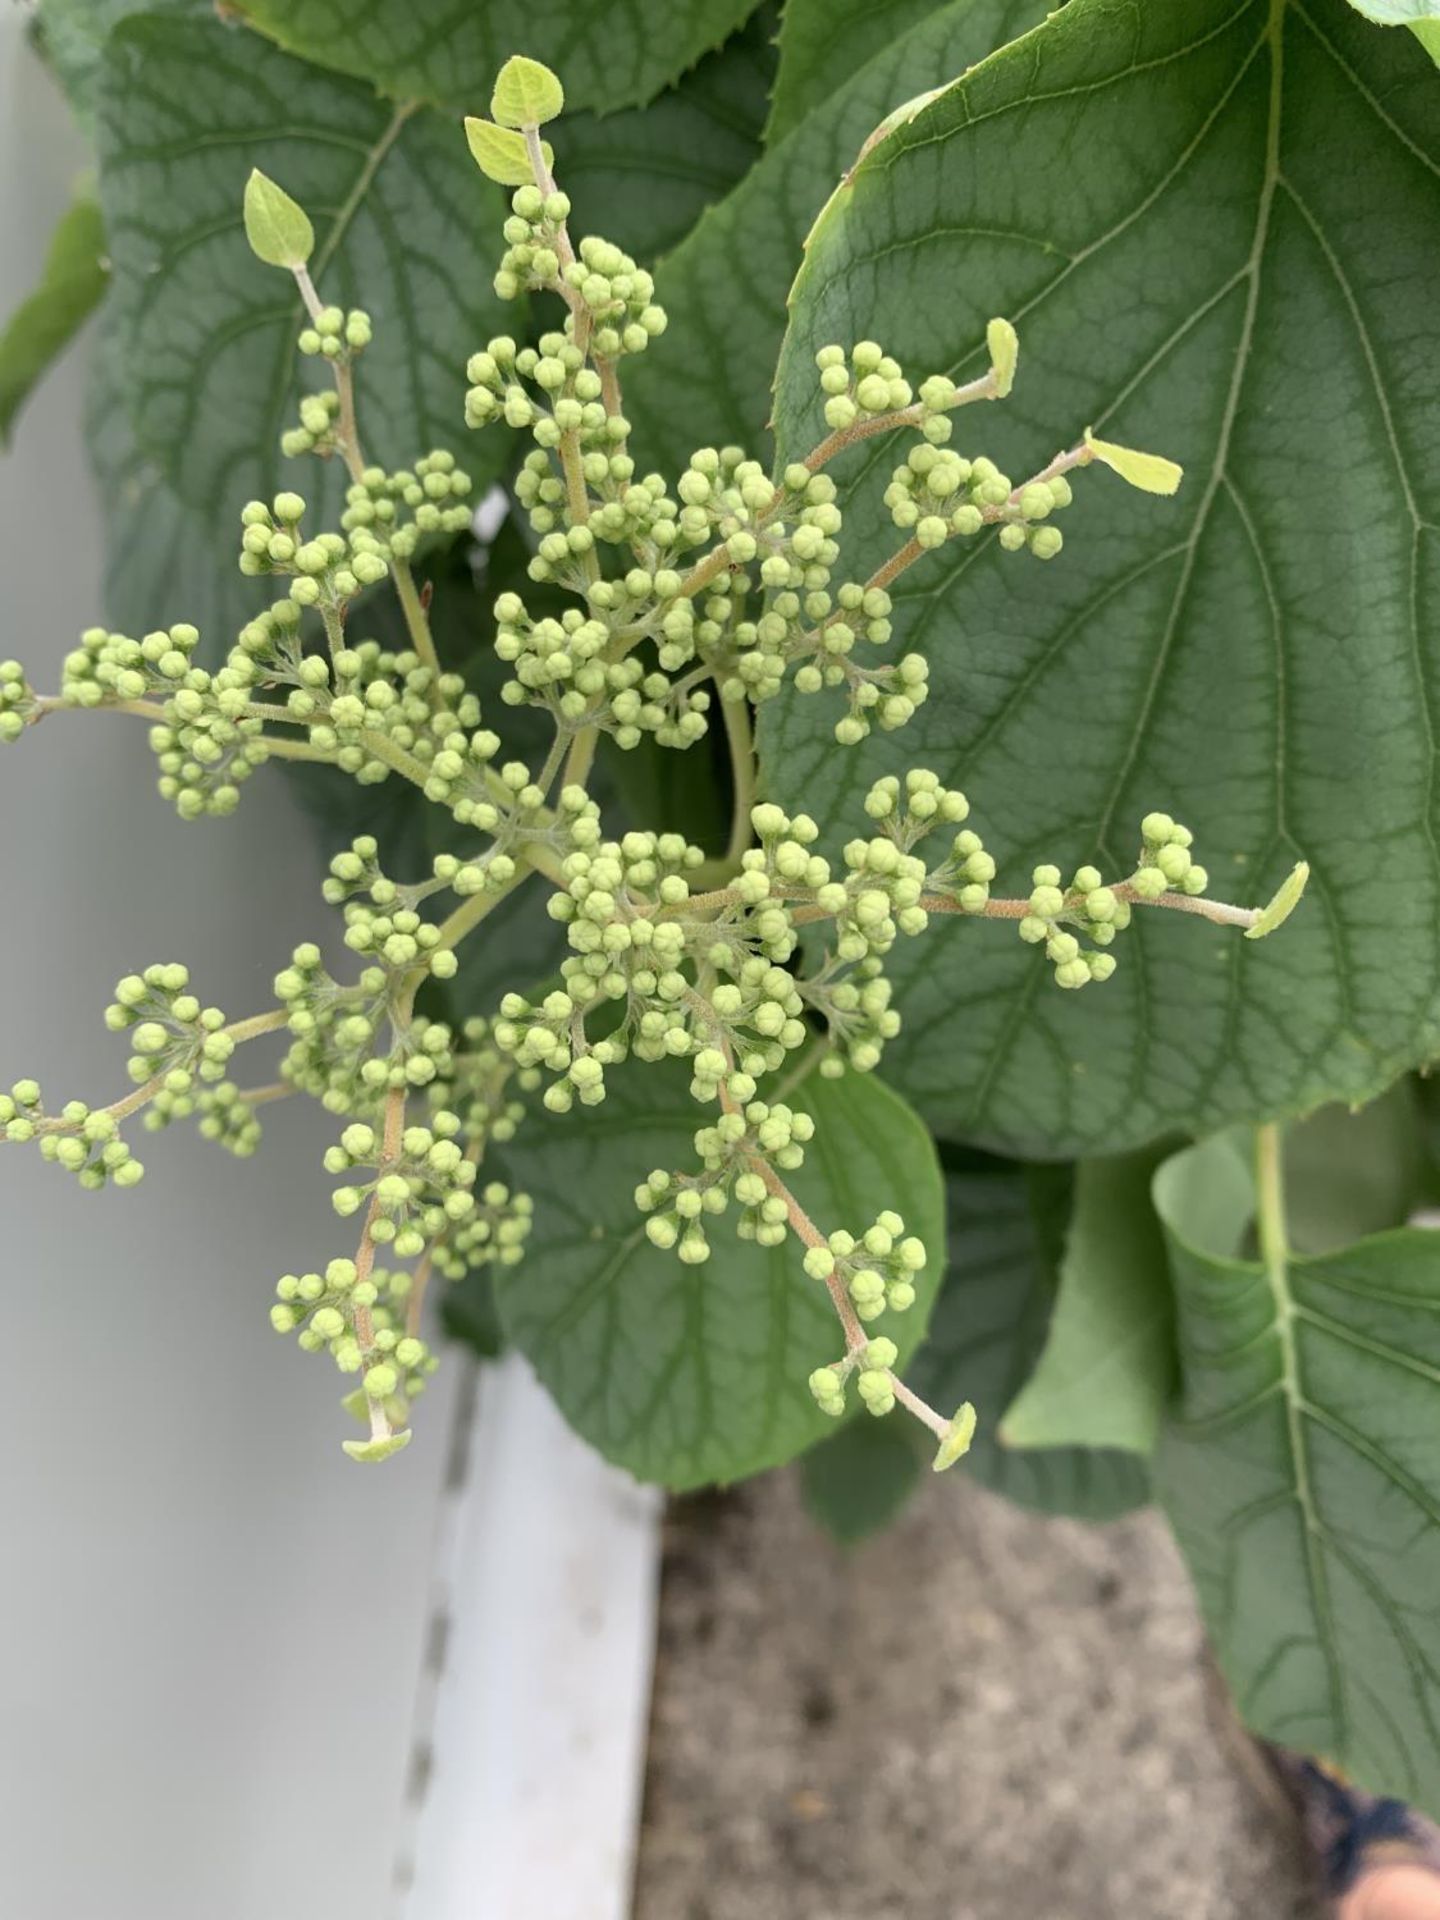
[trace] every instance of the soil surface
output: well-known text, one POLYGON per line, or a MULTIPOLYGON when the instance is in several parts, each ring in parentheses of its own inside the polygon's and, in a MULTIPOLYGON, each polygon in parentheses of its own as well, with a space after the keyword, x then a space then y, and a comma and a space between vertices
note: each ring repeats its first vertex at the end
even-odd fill
POLYGON ((1145 1514, 1100 1529, 1026 1515, 958 1477, 931 1483, 891 1532, 847 1553, 822 1536, 802 1508, 794 1476, 780 1473, 727 1494, 676 1502, 668 1520, 659 1655, 634 1920, 1321 1920, 1288 1820, 1251 1765, 1217 1695, 1186 1577, 1162 1521, 1145 1514))

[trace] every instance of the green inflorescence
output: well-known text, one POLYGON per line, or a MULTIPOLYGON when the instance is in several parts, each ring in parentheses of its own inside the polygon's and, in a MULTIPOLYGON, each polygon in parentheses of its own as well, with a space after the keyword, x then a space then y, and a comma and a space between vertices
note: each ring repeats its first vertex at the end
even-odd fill
POLYGON ((896 1377, 897 1343, 870 1323, 911 1307, 928 1250, 892 1209, 858 1232, 817 1228, 787 1184, 815 1135, 815 1120, 769 1083, 818 1043, 823 1075, 874 1070, 902 1021, 886 970, 891 949, 943 916, 1012 920, 1068 989, 1108 978, 1117 941, 1141 907, 1173 907, 1262 935, 1295 906, 1303 868, 1263 912, 1210 903, 1188 830, 1158 811, 1141 821, 1139 861, 1127 876, 1039 864, 1023 898, 996 898, 997 860, 970 821, 970 800, 923 767, 870 786, 864 831, 827 856, 818 820, 754 797, 749 711, 783 690, 836 696, 839 745, 905 726, 927 695, 927 661, 892 648, 895 579, 945 542, 993 536, 1000 549, 1054 560, 1075 474, 1097 459, 1144 491, 1174 490, 1178 468, 1086 435, 1039 473, 1017 482, 984 453, 952 447, 961 411, 1011 392, 1019 343, 1001 318, 987 328, 988 371, 963 387, 943 373, 912 380, 880 343, 824 344, 816 353, 818 436, 811 454, 772 473, 738 446, 699 447, 675 476, 642 470, 633 452, 620 375, 667 326, 651 274, 602 236, 573 239, 539 126, 561 110, 560 82, 535 61, 512 60, 498 79, 492 122, 466 123, 476 161, 513 189, 495 286, 501 297, 558 301, 564 312, 531 342, 497 335, 468 360, 465 423, 479 431, 501 422, 531 439, 512 486, 535 541, 527 569, 547 605, 508 590, 495 600, 494 652, 507 671, 498 706, 538 709, 554 732, 542 765, 507 756, 472 686, 440 662, 411 560, 471 525, 471 480, 447 450, 392 472, 367 461, 358 436, 356 374, 374 332, 368 312, 323 304, 308 274, 314 235, 303 209, 259 173, 245 189, 246 227, 259 258, 293 274, 307 312, 297 347, 331 382, 305 397, 282 450, 342 462, 349 480, 337 527, 314 526, 299 492, 251 502, 241 516, 239 569, 276 591, 215 670, 198 665, 198 632, 184 623, 136 639, 94 628, 65 660, 58 695, 42 699, 15 661, 0 662, 0 742, 12 742, 56 710, 119 710, 148 718, 161 791, 185 819, 231 812, 249 775, 274 757, 322 762, 365 784, 403 779, 448 816, 450 839, 420 881, 392 879, 370 834, 334 855, 323 889, 355 964, 333 973, 315 942, 300 945, 275 979, 276 1006, 235 1024, 192 994, 184 967, 160 965, 120 981, 106 1023, 128 1037, 133 1093, 101 1109, 74 1100, 50 1112, 30 1079, 0 1097, 0 1143, 33 1144, 90 1188, 141 1178, 122 1128, 136 1114, 153 1130, 186 1119, 238 1156, 254 1152, 267 1100, 306 1092, 341 1123, 326 1159, 337 1216, 359 1224, 358 1251, 279 1281, 272 1323, 359 1381, 345 1404, 369 1427, 346 1451, 376 1461, 407 1444, 411 1407, 437 1363, 422 1331, 427 1280, 522 1259, 533 1201, 485 1168, 537 1103, 555 1115, 603 1102, 610 1074, 630 1062, 683 1061, 705 1119, 688 1169, 653 1169, 634 1194, 650 1246, 702 1264, 722 1214, 761 1249, 801 1240, 804 1272, 834 1303, 845 1351, 808 1378, 821 1412, 906 1406, 934 1431, 943 1469, 969 1446, 975 1411, 938 1415, 896 1377), (588 785, 597 739, 689 750, 720 720, 734 741, 736 831, 722 864, 671 831, 610 832, 588 785), (456 976, 458 950, 499 902, 539 874, 568 947, 558 979, 454 1024, 417 1008, 417 995, 456 976), (881 433, 899 443, 884 506, 904 544, 866 579, 846 575, 844 513, 829 462, 881 433), (249 1089, 232 1076, 236 1047, 273 1031, 287 1037, 276 1081, 249 1089), (368 635, 367 592, 389 580, 408 625, 403 650, 368 635))

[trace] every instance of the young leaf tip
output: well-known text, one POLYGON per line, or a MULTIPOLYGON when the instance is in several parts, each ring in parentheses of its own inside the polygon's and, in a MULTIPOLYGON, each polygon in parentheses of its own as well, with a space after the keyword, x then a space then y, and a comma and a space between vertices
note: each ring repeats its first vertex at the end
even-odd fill
POLYGON ((349 1440, 342 1442, 343 1451, 353 1459, 366 1463, 382 1461, 404 1449, 410 1442, 411 1430, 407 1428, 387 1435, 366 1440, 349 1440))
POLYGON ((1245 930, 1245 939, 1261 939, 1275 930, 1289 917, 1305 892, 1310 872, 1309 863, 1302 861, 1297 864, 1252 925, 1245 930))
MULTIPOLYGON (((466 137, 472 157, 486 176, 501 185, 513 187, 537 184, 523 133, 474 116, 467 116, 464 122, 466 137)), ((542 141, 541 146, 546 166, 553 169, 554 154, 549 143, 542 141)))
POLYGON ((1007 319, 997 317, 990 321, 987 328, 987 347, 991 358, 997 398, 1007 397, 1012 390, 1018 359, 1018 338, 1015 328, 1007 319))
POLYGON ((293 271, 306 265, 314 247, 314 229, 302 207, 276 183, 258 169, 252 169, 245 186, 243 204, 244 227, 251 249, 263 263, 293 271))
POLYGON ((1166 496, 1175 494, 1183 477, 1183 467, 1164 457, 1128 448, 1096 438, 1088 427, 1084 435, 1084 443, 1093 458, 1108 466, 1130 485, 1145 492, 1166 496))
POLYGON ((973 1404, 966 1402, 959 1408, 942 1440, 933 1463, 933 1471, 939 1473, 949 1469, 968 1452, 976 1430, 977 1414, 973 1404))
POLYGON ((497 78, 491 99, 491 112, 502 128, 518 129, 544 124, 560 115, 564 104, 563 88, 557 75, 541 62, 515 54, 506 61, 497 78))

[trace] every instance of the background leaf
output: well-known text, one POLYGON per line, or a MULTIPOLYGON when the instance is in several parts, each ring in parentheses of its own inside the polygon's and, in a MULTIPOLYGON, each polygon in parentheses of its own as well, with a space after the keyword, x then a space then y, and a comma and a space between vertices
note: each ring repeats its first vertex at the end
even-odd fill
POLYGON ((947 1145, 944 1151, 949 1245, 947 1270, 926 1341, 905 1375, 914 1388, 937 1406, 950 1407, 970 1398, 980 1416, 974 1443, 958 1467, 1023 1507, 1095 1521, 1106 1520, 1145 1504, 1150 1498, 1147 1466, 1133 1454, 1112 1449, 1074 1447, 1018 1450, 999 1444, 998 1424, 1040 1355, 1050 1322, 1072 1196, 1072 1174, 1068 1167, 1025 1167, 947 1145))
POLYGON ((725 201, 705 214, 691 235, 665 260, 657 277, 657 296, 671 317, 668 330, 625 374, 625 402, 643 458, 681 467, 695 446, 736 442, 763 458, 775 365, 786 324, 785 292, 799 267, 809 226, 871 132, 890 111, 924 89, 943 83, 1044 17, 1046 0, 951 0, 846 77, 818 111, 771 149, 725 201), (687 404, 677 409, 672 396, 683 386, 687 404), (695 342, 705 342, 705 357, 697 363, 695 342))
POLYGON ((567 114, 550 129, 556 148, 556 179, 572 200, 571 233, 597 233, 628 250, 642 265, 652 266, 688 233, 706 207, 723 198, 760 155, 769 89, 775 69, 774 31, 777 8, 767 4, 671 87, 641 108, 603 114, 567 114))
POLYGON ((376 337, 357 369, 361 430, 369 458, 396 467, 434 446, 450 446, 479 482, 507 455, 506 436, 471 437, 462 426, 466 353, 516 316, 493 295, 489 254, 460 237, 497 221, 501 199, 470 161, 460 130, 431 114, 391 108, 359 84, 304 67, 244 30, 154 15, 126 21, 107 42, 98 138, 123 369, 138 441, 204 525, 230 533, 243 501, 296 479, 322 512, 334 506, 344 474, 282 463, 276 441, 292 420, 301 382, 295 343, 302 308, 289 275, 260 266, 250 254, 241 225, 241 195, 248 170, 258 164, 307 208, 320 241, 311 271, 324 298, 371 311, 376 337))
POLYGON ((940 9, 933 0, 787 0, 779 37, 780 58, 766 133, 767 144, 775 145, 813 112, 828 111, 832 101, 870 59, 885 51, 940 9))
MULTIPOLYGON (((1017 477, 1035 470, 1086 425, 1182 460, 1189 478, 1175 501, 1140 500, 1099 470, 1082 477, 1060 560, 1042 567, 984 540, 931 555, 900 582, 897 632, 931 659, 931 702, 902 734, 837 754, 824 699, 776 701, 762 716, 762 752, 776 799, 848 822, 876 773, 920 763, 967 790, 1011 892, 1039 859, 1129 868, 1142 813, 1161 805, 1190 824, 1219 896, 1263 901, 1300 852, 1313 863, 1310 895, 1280 936, 1255 944, 1148 914, 1103 991, 1055 993, 1043 959, 994 927, 940 928, 893 968, 906 1025, 886 1068, 941 1132, 1040 1155, 1080 1152, 1376 1092, 1437 1045, 1436 590, 1440 543, 1440 393, 1433 376, 1433 264, 1440 249, 1440 89, 1410 36, 1375 33, 1341 0, 1201 0, 1127 13, 1103 0, 1074 0, 1021 45, 1002 50, 872 151, 818 224, 797 287, 775 403, 779 445, 792 458, 818 437, 814 349, 828 341, 875 336, 916 372, 977 373, 987 318, 1006 313, 1021 330, 1020 374, 1012 401, 960 417, 959 448, 987 447, 1017 477)), ((866 537, 879 516, 870 494, 846 566, 862 574, 897 538, 866 537)), ((879 487, 893 457, 875 453, 857 487, 879 487)))
POLYGON ((201 19, 214 16, 213 0, 38 0, 36 23, 41 47, 80 122, 88 129, 92 126, 95 90, 98 84, 104 44, 112 30, 125 18, 137 13, 169 14, 201 19))
POLYGON ((928 1435, 913 1420, 863 1415, 850 1419, 803 1455, 800 1464, 802 1498, 812 1517, 842 1544, 852 1545, 888 1526, 906 1505, 933 1459, 935 1449, 928 1435))
POLYGON ((1190 1149, 1157 1176, 1155 1198, 1167 1225, 1178 1295, 1184 1399, 1156 1458, 1157 1489, 1191 1568, 1210 1633, 1241 1713, 1256 1730, 1289 1746, 1327 1756, 1368 1787, 1440 1812, 1440 1246, 1426 1230, 1399 1230, 1318 1259, 1284 1258, 1272 1265, 1220 1256, 1191 1237, 1194 1215, 1178 1186, 1203 1187, 1212 1169, 1231 1182, 1234 1149, 1223 1139, 1190 1149))
POLYGON ((50 243, 40 283, 0 329, 0 447, 7 445, 14 418, 36 383, 101 301, 107 284, 103 226, 98 206, 90 197, 77 199, 59 220, 50 243))
MULTIPOLYGON (((522 1266, 499 1277, 496 1290, 506 1335, 528 1356, 570 1423, 606 1457, 640 1477, 680 1488, 733 1479, 784 1462, 833 1429, 808 1392, 807 1374, 844 1351, 826 1289, 803 1274, 795 1242, 765 1250, 737 1239, 728 1217, 714 1222, 709 1262, 691 1268, 649 1246, 631 1196, 652 1167, 681 1168, 693 1163, 693 1134, 706 1118, 683 1075, 648 1066, 614 1072, 603 1105, 522 1129, 506 1157, 519 1185, 536 1199, 535 1228, 522 1266)), ((791 1097, 816 1120, 816 1137, 793 1188, 822 1230, 866 1227, 883 1208, 894 1207, 933 1254, 912 1310, 872 1323, 901 1347, 901 1367, 921 1336, 942 1265, 945 1219, 939 1170, 926 1131, 902 1101, 872 1077, 849 1074, 837 1082, 810 1075, 791 1097)))
POLYGON ((1075 1169, 1073 1201, 1058 1278, 1058 1291, 1045 1344, 1035 1369, 1000 1423, 1003 1442, 1016 1448, 1074 1445, 1121 1448, 1146 1456, 1153 1448, 1173 1379, 1173 1303, 1163 1235, 1150 1203, 1150 1182, 1160 1156, 1150 1150, 1081 1162, 1075 1169))
POLYGON ((242 15, 290 51, 366 80, 391 97, 417 97, 445 107, 474 112, 484 110, 501 64, 516 51, 551 65, 560 74, 569 107, 604 111, 643 104, 676 80, 695 60, 718 44, 752 12, 757 0, 667 0, 661 7, 601 0, 247 0, 237 0, 242 15))
POLYGON ((1344 1247, 1363 1237, 1405 1223, 1424 1197, 1427 1179, 1426 1142, 1414 1084, 1407 1078, 1358 1113, 1341 1106, 1330 1106, 1285 1129, 1283 1150, 1290 1239, 1297 1252, 1315 1255, 1344 1247))

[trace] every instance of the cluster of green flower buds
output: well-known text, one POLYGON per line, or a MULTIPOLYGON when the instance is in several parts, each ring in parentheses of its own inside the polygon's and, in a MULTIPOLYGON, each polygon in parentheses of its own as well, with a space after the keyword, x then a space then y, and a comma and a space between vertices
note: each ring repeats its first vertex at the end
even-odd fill
MULTIPOLYGON (((303 1351, 328 1351, 342 1374, 362 1376, 357 1399, 345 1403, 361 1418, 372 1406, 381 1413, 390 1441, 404 1444, 410 1402, 421 1393, 437 1362, 424 1341, 407 1327, 407 1308, 413 1283, 410 1273, 375 1270, 362 1279, 353 1259, 333 1259, 322 1274, 285 1275, 278 1283, 270 1321, 278 1333, 295 1333, 303 1351)), ((364 1443, 350 1442, 345 1451, 361 1459, 384 1457, 364 1443)))
POLYGON ((421 1088, 448 1077, 453 1063, 451 1030, 444 1023, 413 1015, 386 1045, 382 1039, 392 1018, 396 991, 409 996, 397 971, 385 964, 369 964, 351 986, 338 983, 325 969, 318 946, 306 942, 295 949, 291 964, 275 977, 275 991, 285 1010, 292 1043, 282 1065, 283 1078, 298 1090, 309 1094, 334 1115, 376 1112, 387 1091, 397 1088, 421 1088))
POLYGON ((227 1079, 213 1086, 195 1087, 177 1093, 162 1087, 146 1108, 143 1124, 148 1131, 160 1131, 175 1122, 195 1117, 199 1134, 238 1158, 249 1158, 257 1151, 262 1135, 262 1124, 250 1099, 235 1082, 227 1079))
POLYGON ((1077 869, 1068 888, 1062 887, 1060 869, 1050 864, 1036 867, 1027 912, 1018 925, 1021 939, 1033 944, 1044 944, 1058 984, 1069 989, 1110 978, 1116 967, 1115 955, 1105 951, 1132 922, 1132 900, 1156 901, 1172 889, 1189 897, 1202 894, 1208 884, 1207 872, 1191 858, 1192 833, 1163 812, 1152 812, 1142 820, 1142 846, 1138 868, 1127 881, 1106 885, 1098 869, 1088 864, 1077 869))
POLYGON ((78 1099, 66 1103, 54 1117, 46 1114, 39 1085, 33 1078, 16 1081, 8 1094, 0 1094, 0 1142, 21 1144, 37 1141, 42 1157, 74 1175, 83 1190, 97 1190, 110 1183, 122 1188, 137 1185, 145 1169, 119 1134, 119 1120, 109 1109, 92 1109, 78 1099))
POLYGON ((466 1019, 462 1028, 463 1043, 453 1055, 453 1078, 442 1088, 432 1088, 432 1098, 451 1106, 460 1114, 463 1134, 478 1159, 492 1141, 501 1146, 513 1139, 526 1113, 525 1101, 509 1091, 513 1085, 521 1093, 533 1092, 541 1085, 541 1075, 534 1069, 517 1070, 513 1061, 500 1049, 493 1036, 490 1022, 476 1015, 466 1019))
POLYGON ((1083 949, 1076 928, 1102 950, 1130 923, 1130 903, 1103 885, 1098 869, 1087 865, 1077 869, 1068 890, 1061 887, 1061 869, 1044 863, 1034 869, 1027 913, 1018 925, 1021 939, 1033 944, 1044 943, 1058 986, 1072 989, 1109 978, 1117 963, 1111 953, 1083 949))
POLYGON ((330 305, 321 309, 315 316, 312 324, 301 331, 298 340, 299 353, 308 357, 318 356, 335 363, 348 363, 370 343, 374 331, 369 313, 357 308, 346 311, 330 305))
POLYGON ((307 539, 301 537, 300 522, 307 505, 299 494, 288 492, 277 495, 271 507, 258 500, 249 502, 242 511, 241 573, 255 577, 276 574, 293 578, 289 596, 297 606, 342 611, 362 587, 376 585, 388 572, 384 546, 369 529, 358 525, 347 535, 325 531, 307 539))
POLYGON ((824 401, 824 419, 833 431, 844 432, 863 418, 873 418, 909 407, 914 399, 913 390, 904 377, 900 365, 875 342, 863 340, 855 344, 847 358, 844 347, 833 343, 820 348, 815 357, 824 401))
POLYGON ((830 1417, 841 1417, 846 1409, 846 1385, 853 1374, 860 1401, 873 1416, 882 1416, 893 1409, 895 1402, 892 1371, 898 1358, 898 1349, 891 1339, 881 1336, 870 1340, 838 1362, 818 1368, 809 1375, 808 1384, 820 1410, 830 1417))
POLYGON ((509 1267, 519 1263, 533 1225, 533 1201, 528 1194, 514 1192, 500 1181, 487 1182, 474 1209, 449 1227, 432 1248, 435 1269, 451 1281, 461 1279, 466 1272, 492 1264, 509 1267))
POLYGON ((1074 494, 1063 473, 1046 480, 1037 479, 1016 488, 988 457, 967 458, 924 440, 911 449, 905 461, 895 469, 883 500, 896 527, 909 532, 921 548, 934 549, 953 536, 972 537, 988 525, 998 525, 1000 546, 1008 552, 1027 548, 1037 559, 1051 559, 1060 552, 1063 542, 1059 529, 1046 523, 1052 514, 1070 505, 1074 494))
POLYGON ((732 1198, 741 1206, 737 1236, 764 1246, 782 1245, 788 1233, 788 1209, 783 1195, 773 1191, 762 1170, 765 1166, 789 1172, 803 1164, 805 1146, 814 1138, 814 1118, 783 1104, 752 1099, 741 1109, 728 1109, 711 1125, 697 1130, 694 1143, 703 1171, 696 1176, 656 1169, 634 1190, 635 1205, 646 1216, 645 1231, 650 1243, 663 1251, 673 1250, 685 1264, 698 1264, 708 1259, 711 1249, 702 1218, 724 1214, 732 1198))
POLYGON ((454 535, 470 527, 472 480, 448 450, 437 449, 417 460, 413 469, 390 471, 369 466, 348 489, 340 524, 356 553, 377 551, 402 560, 411 559, 422 537, 454 535))
POLYGON ((37 710, 35 696, 18 661, 0 660, 0 744, 13 742, 18 738, 37 710))
POLYGON ((199 637, 196 627, 179 623, 168 630, 147 634, 140 641, 96 627, 82 633, 79 647, 66 654, 62 666, 60 698, 68 706, 91 709, 114 703, 136 701, 158 692, 167 694, 188 678, 199 637))
POLYGON ((844 1284, 860 1321, 872 1321, 887 1309, 905 1312, 915 1301, 915 1276, 924 1269, 927 1257, 925 1246, 916 1236, 906 1236, 902 1216, 887 1209, 859 1239, 843 1230, 831 1233, 825 1246, 808 1247, 802 1264, 811 1278, 828 1281, 837 1275, 844 1284))
POLYGON ((351 1122, 325 1156, 326 1171, 337 1176, 373 1168, 373 1179, 347 1182, 335 1190, 331 1201, 341 1218, 350 1218, 369 1202, 373 1209, 365 1227, 370 1241, 391 1247, 399 1259, 415 1258, 451 1227, 466 1220, 475 1210, 476 1165, 459 1142, 462 1130, 459 1116, 444 1107, 433 1112, 429 1125, 413 1125, 404 1129, 398 1154, 387 1158, 375 1128, 362 1121, 351 1122))
POLYGON ((1193 860, 1189 851, 1194 842, 1190 829, 1176 823, 1166 812, 1150 812, 1141 822, 1142 850, 1139 864, 1129 883, 1141 899, 1153 901, 1171 888, 1188 896, 1200 896, 1208 887, 1208 875, 1205 869, 1193 860))
POLYGON ((116 984, 114 1001, 106 1008, 105 1021, 109 1030, 127 1034, 133 1051, 128 1062, 128 1075, 137 1086, 157 1080, 171 1094, 188 1093, 197 1081, 220 1082, 237 1043, 225 1030, 225 1016, 218 1007, 205 1007, 189 990, 189 969, 178 963, 150 965, 142 974, 125 976, 116 984))

